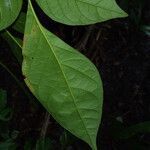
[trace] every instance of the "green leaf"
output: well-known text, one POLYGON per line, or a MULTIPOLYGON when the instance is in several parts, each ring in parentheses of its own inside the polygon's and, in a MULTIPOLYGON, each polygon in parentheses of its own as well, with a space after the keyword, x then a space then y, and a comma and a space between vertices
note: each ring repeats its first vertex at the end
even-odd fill
POLYGON ((57 121, 59 123, 73 134, 86 142, 91 146, 93 150, 96 150, 96 137, 98 129, 100 122, 102 112, 102 108, 103 92, 101 80, 98 72, 95 66, 84 56, 47 30, 40 24, 32 6, 31 2, 29 0, 29 7, 27 17, 23 49, 23 57, 24 57, 22 70, 25 77, 25 82, 36 97, 51 114, 57 121))
POLYGON ((22 40, 18 38, 13 36, 10 32, 6 30, 7 31, 5 31, 1 34, 3 38, 7 41, 14 55, 18 61, 21 66, 22 63, 22 58, 23 60, 22 55, 22 40))
POLYGON ((14 24, 13 24, 12 28, 17 31, 23 34, 24 34, 25 25, 26 17, 26 13, 22 12, 21 12, 18 18, 14 24))
POLYGON ((22 0, 0 0, 0 30, 2 30, 11 25, 16 19, 19 14, 19 13, 21 9, 22 4, 22 0))
POLYGON ((39 5, 46 14, 51 18, 56 21, 64 24, 73 25, 85 25, 92 24, 96 23, 101 22, 115 18, 126 17, 127 15, 124 11, 120 9, 118 5, 116 4, 115 0, 43 0, 36 0, 39 5))

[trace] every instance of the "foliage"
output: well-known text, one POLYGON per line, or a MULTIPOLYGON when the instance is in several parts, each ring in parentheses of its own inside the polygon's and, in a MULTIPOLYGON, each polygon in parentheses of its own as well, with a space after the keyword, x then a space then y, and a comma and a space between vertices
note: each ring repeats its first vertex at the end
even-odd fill
POLYGON ((45 0, 44 2, 41 0, 37 0, 37 2, 45 13, 54 20, 68 25, 82 25, 93 24, 99 22, 105 21, 110 19, 122 17, 126 17, 127 15, 126 13, 119 8, 115 1, 115 0, 71 0, 70 1, 66 0, 60 2, 59 0, 54 1, 52 0, 45 0))
POLYGON ((0 30, 4 29, 12 24, 16 19, 21 9, 22 5, 22 0, 11 0, 9 1, 4 0, 0 1, 0 17, 1 15, 0 20, 0 30))
MULTIPOLYGON (((1 36, 6 39, 8 43, 9 43, 13 53, 17 59, 20 65, 23 63, 22 69, 25 77, 25 81, 30 90, 56 120, 66 129, 76 136, 88 143, 93 150, 97 149, 96 144, 96 137, 102 114, 102 107, 103 95, 102 82, 96 68, 91 61, 81 54, 76 50, 64 42, 55 35, 43 27, 35 11, 34 5, 28 0, 28 6, 27 17, 25 12, 20 12, 22 5, 22 0, 10 0, 10 4, 5 0, 0 1, 0 17, 0 24, 1 36), (10 28, 24 35, 24 40, 14 36, 9 29, 10 28), (26 19, 26 25, 24 24, 26 19), (21 55, 23 50, 23 56, 21 55)), ((68 0, 61 1, 45 0, 44 2, 41 0, 36 0, 37 3, 48 16, 55 21, 68 25, 87 25, 105 21, 115 18, 126 17, 126 13, 120 9, 114 0, 74 0, 66 1, 68 0)), ((140 132, 149 131, 149 122, 136 125, 127 129, 122 128, 114 138, 128 138, 140 132)), ((6 92, 2 90, 1 95, 2 99, 0 107, 0 120, 4 122, 10 121, 11 117, 10 112, 11 112, 10 108, 6 107, 6 92)), ((38 139, 35 145, 36 149, 50 149, 52 141, 48 138, 43 139, 38 139)), ((8 136, 5 132, 7 136, 0 145, 0 149, 8 149, 14 145, 14 138, 8 136)), ((62 147, 66 147, 68 140, 68 135, 64 134, 60 140, 62 143, 62 147)), ((25 149, 30 149, 35 144, 28 142, 25 145, 25 149)), ((133 13, 133 19, 138 24, 140 19, 136 19, 137 16, 133 13)), ((139 12, 138 18, 140 18, 141 6, 139 12)), ((115 129, 111 130, 117 133, 115 129)), ((15 150, 16 145, 14 147, 15 150)))

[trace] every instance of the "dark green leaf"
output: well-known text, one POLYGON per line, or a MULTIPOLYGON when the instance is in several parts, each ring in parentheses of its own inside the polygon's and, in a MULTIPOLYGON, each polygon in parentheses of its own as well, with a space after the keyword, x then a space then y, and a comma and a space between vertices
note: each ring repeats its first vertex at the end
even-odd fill
POLYGON ((2 30, 11 25, 16 19, 19 14, 20 11, 22 6, 22 0, 0 0, 0 30, 2 30))
POLYGON ((12 28, 17 31, 23 34, 24 34, 25 24, 26 18, 26 14, 23 12, 22 11, 14 24, 13 24, 12 28))
POLYGON ((10 32, 6 30, 6 32, 5 30, 2 34, 2 37, 8 42, 14 55, 18 61, 21 66, 22 63, 22 58, 23 60, 22 55, 22 40, 18 38, 13 36, 10 32))

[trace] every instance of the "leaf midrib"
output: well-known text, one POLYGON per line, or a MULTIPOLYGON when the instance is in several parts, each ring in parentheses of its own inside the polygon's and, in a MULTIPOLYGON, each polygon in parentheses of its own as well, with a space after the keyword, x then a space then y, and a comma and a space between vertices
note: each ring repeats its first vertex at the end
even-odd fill
POLYGON ((47 39, 47 38, 42 28, 41 29, 41 25, 37 17, 36 16, 35 11, 34 13, 34 8, 32 6, 31 0, 29 0, 29 4, 30 6, 36 21, 43 35, 51 49, 56 59, 56 61, 57 61, 59 66, 62 73, 67 86, 70 92, 70 94, 73 100, 73 103, 75 107, 79 117, 81 120, 88 136, 90 140, 91 144, 93 147, 94 149, 95 145, 94 147, 92 140, 90 136, 83 120, 79 111, 75 102, 75 98, 68 83, 67 79, 63 70, 62 69, 61 65, 58 60, 56 55, 53 49, 53 47, 49 42, 47 39))

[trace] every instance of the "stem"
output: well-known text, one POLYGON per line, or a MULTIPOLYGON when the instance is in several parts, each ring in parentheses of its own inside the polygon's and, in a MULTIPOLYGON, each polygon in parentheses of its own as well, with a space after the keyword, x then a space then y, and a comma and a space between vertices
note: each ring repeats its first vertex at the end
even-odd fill
POLYGON ((50 116, 49 112, 46 111, 43 125, 41 129, 40 137, 43 138, 45 138, 48 127, 49 123, 50 116))

